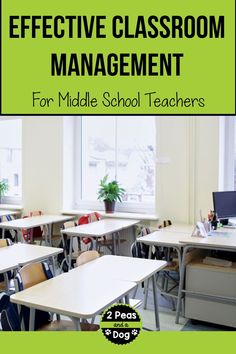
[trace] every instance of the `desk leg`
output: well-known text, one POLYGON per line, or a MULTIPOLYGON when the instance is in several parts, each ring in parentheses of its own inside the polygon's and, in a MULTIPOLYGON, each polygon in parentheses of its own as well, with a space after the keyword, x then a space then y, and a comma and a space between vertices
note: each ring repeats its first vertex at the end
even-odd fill
POLYGON ((45 225, 44 230, 48 230, 46 231, 45 232, 45 242, 46 246, 51 246, 52 244, 51 245, 52 236, 53 228, 52 224, 47 224, 49 225, 45 225))
POLYGON ((55 273, 56 268, 55 265, 55 257, 53 256, 51 257, 50 258, 50 262, 52 266, 52 267, 53 276, 57 275, 55 273))
POLYGON ((116 234, 114 233, 112 233, 112 254, 115 255, 117 254, 116 239, 116 234))
POLYGON ((155 316, 156 330, 159 331, 160 329, 159 315, 158 304, 158 296, 157 292, 156 279, 155 274, 153 275, 152 276, 153 293, 154 301, 155 316))
MULTIPOLYGON (((151 278, 148 278, 148 279, 144 281, 144 304, 143 308, 146 309, 147 307, 148 292, 149 290, 149 279, 151 278)), ((152 249, 152 245, 149 245, 148 258, 149 259, 151 259, 152 249)))
POLYGON ((125 304, 129 304, 130 303, 129 300, 129 295, 127 295, 129 294, 125 295, 125 304))
POLYGON ((76 331, 81 331, 80 319, 79 318, 71 317, 72 320, 75 326, 76 331))
POLYGON ((5 228, 3 228, 2 231, 2 239, 4 239, 5 233, 5 228))
POLYGON ((180 323, 179 322, 179 319, 181 307, 182 296, 182 292, 184 284, 185 270, 185 257, 188 250, 188 246, 187 246, 185 247, 184 248, 183 253, 180 270, 180 279, 179 283, 178 298, 177 302, 176 317, 176 324, 180 323))
POLYGON ((6 292, 9 294, 10 288, 9 282, 8 275, 7 273, 3 273, 4 280, 6 292))
POLYGON ((35 310, 34 308, 30 308, 30 314, 29 327, 29 331, 34 331, 35 329, 35 310))
POLYGON ((73 237, 70 237, 69 248, 69 258, 68 256, 69 261, 69 265, 68 266, 70 271, 71 269, 71 265, 72 255, 72 251, 73 237))
POLYGON ((23 316, 21 314, 21 305, 17 304, 17 308, 18 314, 20 321, 21 331, 25 331, 25 324, 23 318, 23 316))
POLYGON ((16 236, 17 242, 20 242, 25 243, 24 236, 23 238, 22 230, 18 229, 17 230, 16 236))
POLYGON ((120 232, 117 232, 117 251, 118 253, 116 254, 120 255, 120 232))

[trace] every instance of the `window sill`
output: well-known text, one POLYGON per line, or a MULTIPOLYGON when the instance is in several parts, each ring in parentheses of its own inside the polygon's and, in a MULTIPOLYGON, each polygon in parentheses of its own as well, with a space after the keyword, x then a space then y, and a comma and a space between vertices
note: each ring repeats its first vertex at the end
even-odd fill
POLYGON ((23 210, 23 206, 22 205, 6 204, 0 204, 0 209, 5 210, 21 211, 23 210))
MULTIPOLYGON (((148 220, 153 220, 157 221, 159 218, 157 215, 151 214, 130 213, 120 212, 115 212, 111 214, 108 214, 103 211, 98 211, 100 215, 101 215, 106 218, 118 218, 129 219, 148 220)), ((64 210, 63 209, 62 214, 69 215, 82 215, 87 214, 92 212, 92 210, 76 210, 73 209, 69 210, 64 210)))

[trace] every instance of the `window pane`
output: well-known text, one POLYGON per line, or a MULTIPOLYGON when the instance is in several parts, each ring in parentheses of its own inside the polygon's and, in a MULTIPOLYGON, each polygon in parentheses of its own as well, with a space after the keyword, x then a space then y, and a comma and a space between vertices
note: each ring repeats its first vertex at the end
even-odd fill
POLYGON ((81 189, 82 200, 87 200, 92 201, 97 199, 97 193, 99 185, 99 181, 107 174, 109 174, 109 178, 115 178, 115 119, 110 117, 95 117, 91 116, 82 118, 82 184, 82 191, 81 189))
POLYGON ((155 204, 155 162, 156 140, 155 118, 145 116, 123 116, 119 117, 109 116, 92 116, 81 118, 81 146, 78 151, 81 151, 81 192, 80 194, 82 201, 96 202, 97 198, 97 193, 99 186, 99 181, 108 173, 110 182, 115 179, 126 189, 126 193, 122 207, 131 203, 138 204, 148 203, 153 209, 155 204))
POLYGON ((9 190, 6 194, 7 197, 21 197, 21 120, 19 119, 14 120, 11 119, 7 120, 0 120, 0 180, 5 180, 9 185, 9 190))
POLYGON ((117 180, 126 188, 126 195, 124 201, 135 202, 154 202, 155 194, 155 122, 153 117, 143 117, 140 116, 136 117, 130 117, 128 120, 127 117, 117 117, 117 149, 118 153, 117 176, 117 180))

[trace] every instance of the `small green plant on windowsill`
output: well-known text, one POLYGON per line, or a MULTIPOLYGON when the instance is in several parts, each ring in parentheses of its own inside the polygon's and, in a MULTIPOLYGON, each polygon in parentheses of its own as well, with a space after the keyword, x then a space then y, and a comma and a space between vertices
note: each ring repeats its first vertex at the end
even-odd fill
POLYGON ((105 207, 105 212, 108 213, 113 213, 115 209, 115 202, 118 201, 122 202, 122 198, 123 198, 125 193, 125 189, 121 187, 117 181, 108 182, 108 175, 105 175, 103 179, 101 180, 100 181, 100 187, 98 191, 98 199, 104 201, 105 207))
POLYGON ((1 180, 0 183, 0 204, 2 199, 2 198, 6 193, 9 189, 9 186, 7 182, 3 180, 1 180))

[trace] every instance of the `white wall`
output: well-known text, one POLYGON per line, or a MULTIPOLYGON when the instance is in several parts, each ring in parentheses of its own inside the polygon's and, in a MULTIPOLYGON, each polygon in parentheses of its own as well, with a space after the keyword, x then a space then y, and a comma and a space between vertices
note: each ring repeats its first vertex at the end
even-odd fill
POLYGON ((158 164, 158 196, 157 200, 158 212, 162 220, 167 218, 179 222, 193 222, 199 219, 199 212, 201 208, 203 216, 207 216, 208 209, 212 208, 212 191, 219 189, 218 188, 219 144, 219 117, 160 117, 158 125, 158 146, 159 156, 169 158, 169 163, 165 164, 158 164))
MULTIPOLYGON (((157 194, 157 201, 158 213, 161 219, 168 218, 180 222, 191 222, 199 218, 199 208, 205 215, 212 206, 211 192, 218 189, 218 165, 219 143, 219 130, 218 117, 158 117, 157 122, 158 131, 157 135, 158 155, 158 164, 157 183, 158 187, 157 194)), ((41 209, 45 212, 52 213, 57 213, 62 210, 63 200, 63 178, 67 178, 63 173, 63 117, 23 117, 23 204, 25 212, 30 210, 41 209)))
POLYGON ((219 122, 219 118, 213 117, 197 117, 196 120, 196 146, 195 187, 195 197, 194 199, 195 203, 194 207, 195 215, 195 220, 198 219, 199 221, 199 210, 202 209, 203 215, 206 216, 210 208, 213 208, 212 199, 212 192, 218 190, 219 182, 219 122))
POLYGON ((62 161, 63 153, 63 117, 23 117, 22 122, 22 166, 23 174, 22 178, 23 184, 23 199, 22 203, 26 214, 29 210, 42 210, 46 213, 61 213, 62 205, 63 171, 63 165, 62 161))

